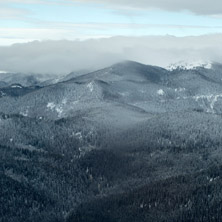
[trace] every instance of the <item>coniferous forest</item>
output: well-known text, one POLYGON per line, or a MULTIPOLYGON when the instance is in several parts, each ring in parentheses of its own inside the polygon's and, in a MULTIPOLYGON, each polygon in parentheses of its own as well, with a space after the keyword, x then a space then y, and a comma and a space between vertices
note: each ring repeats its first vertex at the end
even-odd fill
POLYGON ((40 81, 34 76, 18 74, 14 82, 0 78, 0 222, 107 222, 220 222, 222 217, 222 82, 222 65, 216 63, 210 68, 199 67, 192 69, 180 68, 169 70, 154 66, 149 66, 130 61, 126 61, 88 74, 74 75, 70 74, 56 83, 52 80, 40 81))

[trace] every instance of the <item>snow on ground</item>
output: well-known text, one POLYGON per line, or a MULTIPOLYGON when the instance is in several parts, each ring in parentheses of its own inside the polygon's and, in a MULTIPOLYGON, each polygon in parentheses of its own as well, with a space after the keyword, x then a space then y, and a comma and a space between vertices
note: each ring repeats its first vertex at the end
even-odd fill
POLYGON ((50 102, 47 104, 47 108, 48 108, 52 110, 54 109, 56 105, 52 102, 50 102))
POLYGON ((210 62, 199 61, 189 62, 181 61, 173 64, 171 64, 165 68, 168 70, 171 71, 178 69, 187 70, 198 69, 196 68, 202 67, 206 69, 211 69, 212 67, 212 63, 210 62))
POLYGON ((162 96, 166 93, 162 90, 164 89, 159 89, 157 92, 158 95, 162 96))
POLYGON ((175 88, 175 92, 182 92, 187 90, 184 88, 175 88))
POLYGON ((93 92, 94 88, 93 83, 91 81, 88 85, 87 83, 87 88, 89 88, 90 92, 93 92))
POLYGON ((25 117, 29 116, 28 115, 28 112, 30 111, 26 110, 24 112, 20 112, 20 116, 21 115, 25 117))
POLYGON ((49 102, 47 105, 47 108, 53 111, 56 111, 57 112, 59 117, 61 117, 62 113, 63 115, 63 111, 64 111, 62 106, 63 105, 67 104, 66 103, 66 100, 63 100, 62 103, 62 105, 61 105, 57 105, 53 102, 49 102))
POLYGON ((78 133, 73 133, 73 136, 77 137, 80 141, 81 140, 83 139, 82 132, 76 132, 78 133))
POLYGON ((11 88, 22 88, 22 86, 18 85, 12 85, 11 88))
POLYGON ((219 98, 222 98, 222 94, 216 95, 211 94, 209 95, 198 95, 193 97, 197 102, 201 99, 207 99, 207 101, 208 101, 210 105, 211 111, 214 110, 215 103, 217 102, 219 98))
POLYGON ((63 108, 59 106, 55 108, 55 110, 58 114, 60 118, 63 112, 63 108))

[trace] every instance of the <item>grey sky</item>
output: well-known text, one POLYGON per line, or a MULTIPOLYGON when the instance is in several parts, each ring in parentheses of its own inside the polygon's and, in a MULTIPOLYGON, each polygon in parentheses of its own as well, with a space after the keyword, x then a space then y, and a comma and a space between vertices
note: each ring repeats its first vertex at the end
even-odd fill
POLYGON ((158 8, 163 10, 178 11, 187 10, 197 14, 214 15, 218 14, 222 14, 222 1, 220 0, 167 0, 92 0, 70 0, 68 1, 87 2, 95 2, 112 5, 121 6, 124 8, 128 8, 133 7, 131 8, 147 9, 158 8))

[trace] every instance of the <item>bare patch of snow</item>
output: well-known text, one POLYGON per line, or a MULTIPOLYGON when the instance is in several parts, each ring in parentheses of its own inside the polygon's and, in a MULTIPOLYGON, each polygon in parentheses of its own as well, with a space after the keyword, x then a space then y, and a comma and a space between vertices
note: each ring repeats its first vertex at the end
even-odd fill
POLYGON ((64 102, 63 100, 61 105, 57 105, 53 102, 50 102, 47 104, 47 108, 53 111, 56 111, 57 112, 59 117, 61 117, 62 114, 64 110, 63 109, 62 105, 66 105, 64 104, 65 100, 64 102))
POLYGON ((48 108, 52 110, 54 109, 56 105, 52 102, 50 102, 47 104, 47 108, 48 108))
POLYGON ((29 116, 28 115, 28 111, 29 112, 27 108, 25 111, 21 111, 20 114, 21 115, 25 117, 29 116))
POLYGON ((23 88, 19 85, 12 85, 11 88, 23 88))
POLYGON ((208 111, 208 112, 212 112, 213 111, 214 113, 214 109, 215 103, 219 100, 217 99, 222 98, 222 94, 214 95, 215 94, 211 94, 209 95, 198 95, 193 97, 197 102, 201 99, 205 99, 209 102, 210 108, 208 111))
POLYGON ((90 92, 93 92, 94 88, 94 86, 92 82, 91 81, 88 85, 87 83, 87 88, 89 88, 90 92))
POLYGON ((80 140, 82 140, 83 137, 81 132, 76 132, 78 133, 74 133, 75 137, 76 137, 80 140))
POLYGON ((210 105, 211 109, 215 109, 214 108, 215 103, 218 101, 218 98, 222 97, 222 95, 216 95, 212 100, 210 105))
POLYGON ((187 89, 183 88, 179 87, 181 88, 175 88, 175 92, 182 92, 186 90, 187 89))
POLYGON ((176 63, 172 64, 171 64, 165 68, 168 70, 171 71, 178 69, 183 70, 189 70, 196 69, 201 67, 207 69, 211 69, 212 67, 212 63, 210 62, 206 62, 198 60, 199 61, 191 61, 193 62, 186 61, 188 62, 184 61, 180 61, 176 63))
POLYGON ((56 107, 55 109, 59 116, 61 116, 63 112, 63 108, 61 107, 56 107))
POLYGON ((159 89, 157 92, 158 95, 162 96, 166 93, 162 90, 164 89, 159 89))

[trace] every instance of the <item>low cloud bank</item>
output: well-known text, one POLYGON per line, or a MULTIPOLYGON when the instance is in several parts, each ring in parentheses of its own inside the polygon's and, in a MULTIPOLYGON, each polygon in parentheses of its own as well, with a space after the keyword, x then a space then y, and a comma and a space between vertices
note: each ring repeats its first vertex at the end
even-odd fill
POLYGON ((182 61, 190 62, 197 61, 203 61, 222 62, 222 34, 217 34, 213 35, 209 35, 192 37, 156 36, 136 37, 115 37, 104 39, 95 39, 83 41, 68 41, 64 40, 60 41, 37 41, 21 44, 15 44, 11 46, 4 46, 0 47, 0 70, 12 72, 35 73, 66 74, 74 71, 83 70, 94 70, 108 66, 123 60, 131 60, 140 62, 145 64, 156 65, 165 67, 172 63, 176 63, 182 61))

